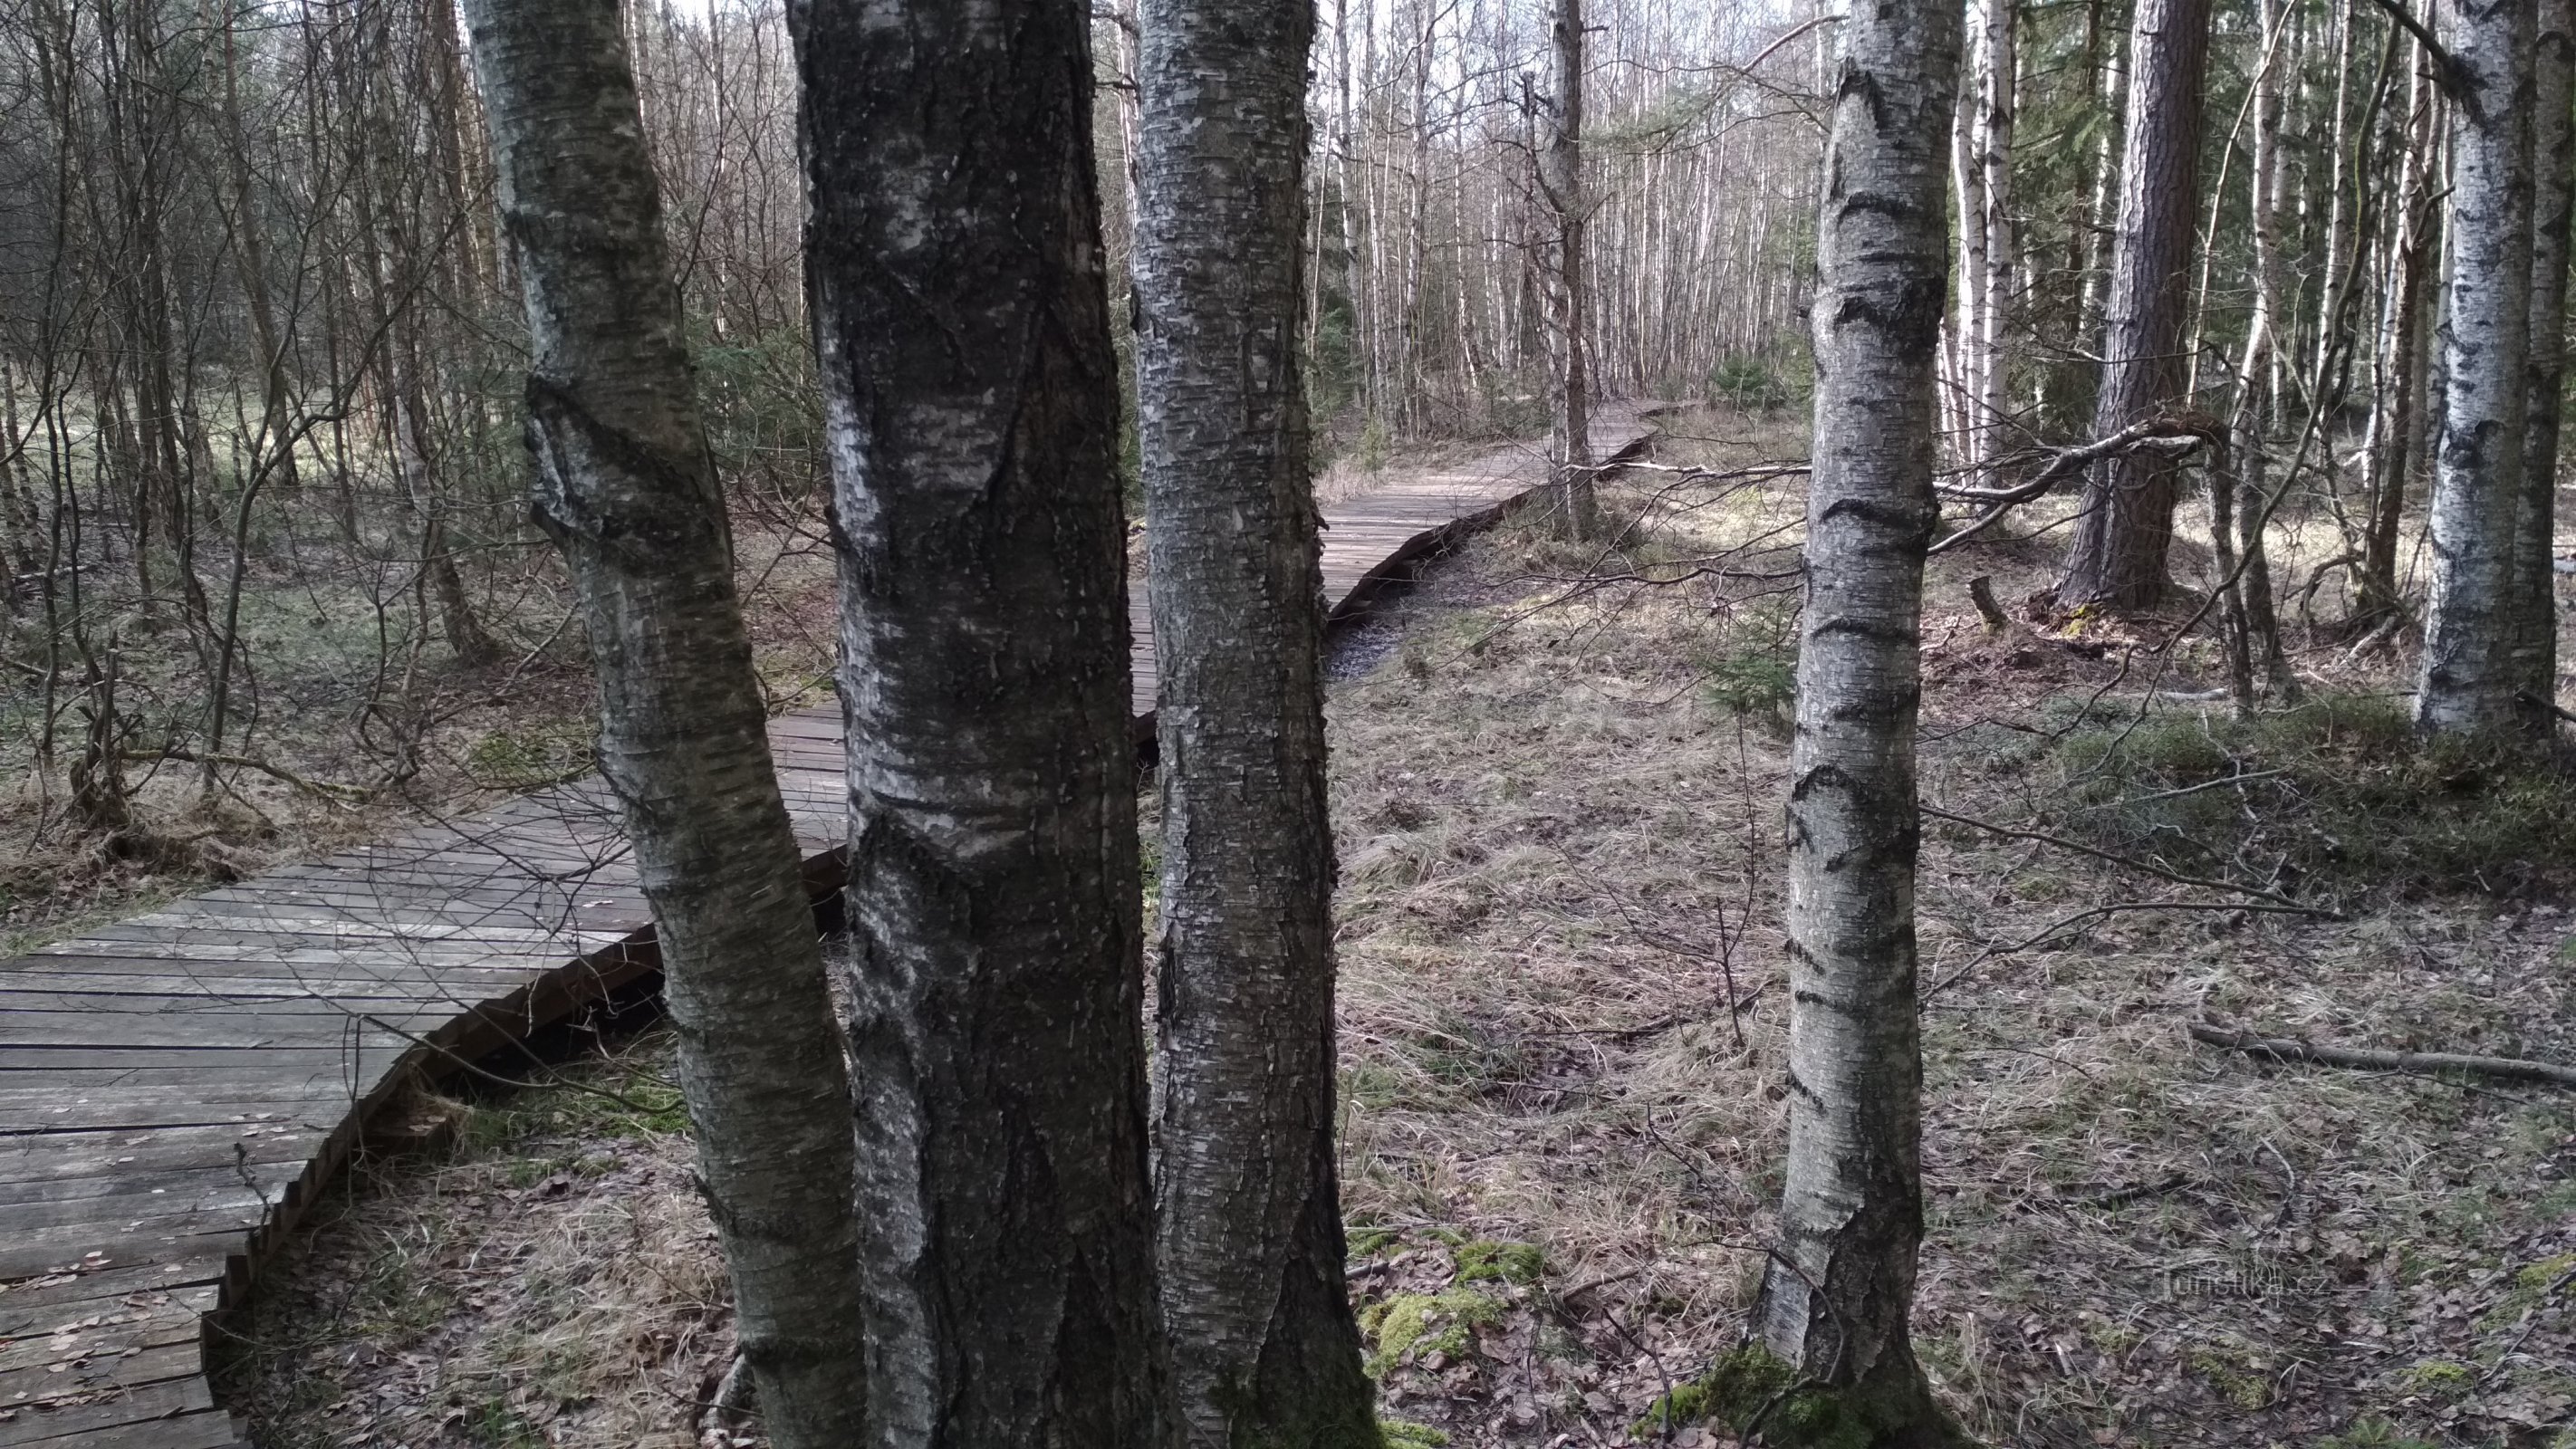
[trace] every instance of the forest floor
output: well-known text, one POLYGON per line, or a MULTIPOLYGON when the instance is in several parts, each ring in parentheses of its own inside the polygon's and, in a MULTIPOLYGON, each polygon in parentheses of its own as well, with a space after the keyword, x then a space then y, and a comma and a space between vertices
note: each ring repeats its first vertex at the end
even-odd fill
MULTIPOLYGON (((2405 730, 2393 660, 2346 661, 2328 636, 2297 653, 2309 701, 2232 721, 2206 637, 2158 648, 2178 621, 2024 620, 1989 634, 1965 593, 1980 573, 2010 602, 2044 586, 2062 535, 1968 547, 1937 561, 1926 593, 1924 799, 1947 812, 2270 893, 2204 890, 2042 841, 1944 821, 1926 831, 1922 884, 1927 1217, 1915 1345, 1944 1397, 1987 1443, 2025 1445, 2570 1445, 2576 1393, 2576 1098, 2549 1087, 2273 1064, 2194 1043, 2201 1021, 2334 1042, 2576 1060, 2576 786, 2562 767, 2416 748, 2405 730)), ((1801 497, 1793 480, 1637 471, 1610 487, 1613 544, 1576 550, 1527 516, 1468 544, 1340 641, 1331 710, 1342 870, 1343 1177, 1355 1292, 1397 1443, 1498 1446, 1732 1443, 1724 1427, 1656 1413, 1737 1338, 1757 1279, 1786 1126, 1779 839, 1801 497)), ((687 1445, 731 1350, 728 1310, 659 1034, 647 1028, 568 1051, 559 1084, 449 1104, 455 1141, 439 1154, 366 1162, 315 1216, 242 1319, 228 1390, 266 1445, 687 1445)), ((1730 470, 1804 451, 1791 425, 1693 413, 1671 421, 1654 461, 1730 470)))

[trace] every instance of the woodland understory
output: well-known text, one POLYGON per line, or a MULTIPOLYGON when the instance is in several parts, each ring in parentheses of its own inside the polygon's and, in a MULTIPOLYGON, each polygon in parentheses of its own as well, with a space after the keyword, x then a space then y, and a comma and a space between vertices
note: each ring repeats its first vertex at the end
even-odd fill
MULTIPOLYGON (((2576 846, 2560 827, 2576 797, 2562 764, 2419 748, 2396 701, 2404 658, 2354 652, 2330 625, 2290 629, 2305 702, 2235 720, 2212 630, 2176 634, 2209 580, 2208 556, 2183 551, 2183 603, 2143 619, 2025 615, 1992 631, 1967 596, 1972 577, 2009 602, 2039 593, 2057 553, 2051 512, 1934 561, 1925 629, 1924 800, 1945 813, 2109 852, 2127 865, 1953 821, 1926 831, 1923 898, 1927 1234, 1913 1333, 1939 1394, 1986 1443, 2026 1445, 2563 1445, 2576 1408, 2576 1108, 2558 1087, 2265 1062, 2193 1040, 2195 1024, 2343 1045, 2576 1058, 2576 846), (2269 882, 2266 895, 2185 886, 2156 874, 2269 882)), ((1342 1046, 1342 1166, 1352 1285, 1392 1444, 1731 1444, 1696 1415, 1693 1382, 1740 1335, 1779 1187, 1786 1013, 1777 862, 1800 487, 1756 466, 1802 453, 1788 417, 1697 409, 1670 419, 1651 461, 1604 487, 1611 543, 1576 547, 1527 514, 1464 547, 1339 640, 1331 708, 1342 1046)), ((493 1068, 547 1083, 517 1092, 475 1082, 407 1109, 433 1147, 368 1157, 233 1325, 229 1389, 271 1446, 757 1443, 753 1424, 707 1413, 732 1352, 721 1261, 697 1196, 665 1039, 640 1009, 493 1068)), ((2292 568, 2334 541, 2322 510, 2283 509, 2271 544, 2292 568)))

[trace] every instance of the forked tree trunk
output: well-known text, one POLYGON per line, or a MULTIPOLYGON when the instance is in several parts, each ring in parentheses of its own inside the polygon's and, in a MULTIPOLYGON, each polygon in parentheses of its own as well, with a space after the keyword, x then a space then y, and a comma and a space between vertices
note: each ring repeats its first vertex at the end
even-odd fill
MULTIPOLYGON (((2138 0, 2131 40, 2127 122, 2112 270, 2105 303, 2102 378, 2093 431, 2102 438, 2179 404, 2187 358, 2181 356, 2192 256, 2210 0, 2138 0)), ((2167 556, 2181 472, 2179 461, 2157 450, 2134 450, 2101 460, 2090 468, 2065 572, 2055 593, 2061 607, 2153 608, 2163 600, 2168 584, 2167 556)))
POLYGON ((1540 164, 1541 187, 1556 220, 1552 301, 1555 378, 1551 457, 1556 476, 1560 528, 1573 540, 1589 540, 1599 531, 1589 430, 1591 382, 1588 374, 1589 292, 1587 243, 1588 205, 1585 193, 1581 140, 1584 123, 1585 36, 1582 0, 1554 0, 1551 122, 1540 164))
POLYGON ((1078 0, 807 0, 789 10, 803 83, 800 123, 810 202, 807 273, 840 538, 842 671, 851 814, 852 1038, 870 1312, 870 1444, 1156 1446, 1165 1440, 1166 1366, 1156 1302, 1147 1156, 1137 839, 1116 379, 1098 229, 1087 8, 1078 0))
POLYGON ((565 552, 585 615, 601 692, 600 762, 621 802, 656 929, 703 1180, 734 1285, 742 1350, 756 1380, 764 1431, 782 1449, 839 1449, 861 1441, 863 1355, 847 1080, 818 936, 767 741, 750 646, 736 596, 729 528, 699 412, 617 0, 467 0, 474 52, 498 158, 505 225, 518 250, 533 353, 528 381, 536 513, 565 552))
POLYGON ((1947 272, 1943 181, 1961 26, 1958 6, 1932 3, 1851 6, 1825 172, 1813 319, 1816 359, 1815 432, 1788 827, 1792 993, 1789 1148, 1778 1245, 1768 1266, 1752 1325, 1766 1348, 1837 1400, 1836 1411, 1866 1431, 1834 1441, 1912 1447, 1960 1442, 1958 1431, 1931 1397, 1907 1331, 1923 1217, 1919 1164, 1920 1086, 1913 893, 1918 837, 1915 754, 1922 567, 1935 523, 1935 358, 1947 272))
POLYGON ((2415 714, 2416 727, 2428 733, 2502 733, 2531 715, 2515 701, 2523 680, 2515 657, 2514 558, 2523 494, 2533 255, 2531 137, 2534 23, 2532 0, 2456 0, 2447 9, 2446 44, 2456 61, 2451 130, 2453 152, 2444 328, 2445 398, 2430 525, 2434 572, 2415 714))
POLYGON ((2566 348, 2565 331, 2572 169, 2576 164, 2576 127, 2571 127, 2571 92, 2576 92, 2576 4, 2568 0, 2539 0, 2537 37, 2534 48, 2532 289, 2526 374, 2526 452, 2509 595, 2516 613, 2513 667, 2530 729, 2547 734, 2556 724, 2536 702, 2554 702, 2557 691, 2557 612, 2553 569, 2555 514, 2566 348))
POLYGON ((1333 1135, 1336 1070, 1330 908, 1334 869, 1326 802, 1319 546, 1297 321, 1303 283, 1305 72, 1314 16, 1308 0, 1143 0, 1138 251, 1140 428, 1158 681, 1157 731, 1164 840, 1157 948, 1155 1175, 1161 1295, 1187 1443, 1207 1449, 1257 1444, 1376 1449, 1380 1435, 1347 1290, 1333 1135))

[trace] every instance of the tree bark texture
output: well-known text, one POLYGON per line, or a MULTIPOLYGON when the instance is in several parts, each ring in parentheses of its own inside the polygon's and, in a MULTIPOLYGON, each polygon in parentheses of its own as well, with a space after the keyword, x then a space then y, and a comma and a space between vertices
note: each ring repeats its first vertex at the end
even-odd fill
POLYGON ((1374 1446, 1381 1442, 1348 1295, 1334 1147, 1335 1053, 1330 907, 1334 870, 1326 801, 1319 545, 1298 325, 1304 286, 1305 61, 1315 22, 1306 0, 1144 0, 1138 255, 1140 431, 1159 689, 1156 718, 1164 843, 1156 967, 1155 1176, 1161 1292, 1180 1412, 1192 1446, 1374 1446))
POLYGON ((2534 8, 2530 0, 2457 0, 2445 9, 2445 42, 2456 61, 2451 133, 2454 154, 2442 346, 2445 375, 2444 411, 2429 526, 2434 571, 2414 720, 2423 732, 2494 733, 2510 730, 2526 714, 2516 703, 2514 556, 2523 492, 2533 249, 2531 152, 2534 8))
POLYGON ((789 10, 803 84, 800 123, 810 202, 807 275, 837 518, 842 585, 842 687, 851 807, 852 1051, 869 1303, 871 1443, 910 1446, 1162 1444, 1166 1369, 1155 1300, 1141 1011, 1140 910, 1116 384, 1094 177, 1088 11, 1078 0, 803 0, 789 10))
MULTIPOLYGON (((2138 0, 2131 39, 2127 116, 2111 274, 2104 306, 2103 367, 2093 429, 2100 438, 2179 404, 2186 367, 2182 350, 2194 238, 2209 0, 2138 0)), ((2154 450, 2135 450, 2100 460, 2090 470, 2057 602, 2064 607, 2153 608, 2162 601, 2168 585, 2167 555, 2181 472, 2180 462, 2154 450)))
POLYGON ((2558 606, 2553 571, 2555 516, 2566 349, 2565 328, 2569 249, 2571 186, 2576 177, 2576 125, 2571 125, 2571 95, 2576 95, 2576 4, 2568 0, 2540 0, 2534 49, 2532 286, 2526 375, 2526 453, 2509 594, 2516 613, 2513 665, 2527 728, 2544 735, 2555 730, 2555 720, 2536 701, 2556 700, 2558 606))
POLYGON ((1815 429, 1788 827, 1791 960, 1790 1135, 1779 1237, 1754 1315, 1754 1333, 1805 1377, 1851 1396, 1880 1444, 1948 1444, 1955 1432, 1931 1400, 1907 1330, 1923 1218, 1919 1168, 1920 1086, 1913 895, 1918 836, 1915 755, 1922 566, 1936 520, 1936 355, 1947 286, 1945 164, 1961 37, 1959 7, 1931 0, 1854 8, 1846 22, 1818 233, 1815 429))
POLYGON ((565 552, 585 615, 600 686, 600 766, 621 800, 656 931, 702 1177, 734 1285, 742 1349, 756 1380, 766 1433, 782 1449, 835 1449, 859 1440, 863 1357, 847 1075, 798 847, 779 789, 734 578, 730 533, 697 402, 617 0, 468 0, 473 46, 499 163, 502 215, 517 250, 533 355, 527 385, 537 515, 565 552))
POLYGON ((1574 540, 1588 540, 1598 532, 1596 493, 1588 429, 1591 397, 1587 346, 1590 304, 1587 271, 1588 204, 1585 195, 1581 139, 1584 124, 1585 36, 1582 0, 1553 0, 1551 125, 1540 161, 1540 186, 1557 221, 1552 276, 1553 340, 1556 346, 1551 461, 1556 472, 1560 527, 1574 540))

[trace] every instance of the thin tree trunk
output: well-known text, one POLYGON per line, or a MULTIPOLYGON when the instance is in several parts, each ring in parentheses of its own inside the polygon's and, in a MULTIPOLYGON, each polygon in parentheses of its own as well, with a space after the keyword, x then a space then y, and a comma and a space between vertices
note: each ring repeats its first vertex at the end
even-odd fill
POLYGON ((2446 396, 2430 523, 2434 572, 2415 714, 2417 728, 2429 733, 2502 733, 2534 718, 2514 697, 2524 681, 2515 666, 2514 554, 2523 489, 2533 239, 2531 154, 2533 6, 2528 0, 2457 0, 2448 10, 2447 44, 2456 63, 2451 133, 2454 151, 2443 342, 2446 396))
POLYGON ((2366 628, 2403 607, 2396 575, 2405 497, 2418 454, 2428 362, 2427 287, 2437 249, 2439 214, 2431 193, 2439 96, 2429 79, 2418 78, 2402 144, 2391 151, 2404 159, 2391 225, 2387 307, 2370 438, 2371 508, 2358 581, 2354 624, 2366 628))
MULTIPOLYGON (((2294 702, 2298 686, 2285 658, 2274 608, 2265 536, 2268 463, 2267 421, 2273 414, 2287 298, 2279 220, 2286 168, 2279 135, 2284 113, 2283 76, 2292 66, 2280 33, 2286 19, 2282 0, 2258 0, 2266 61, 2255 78, 2252 112, 2253 149, 2249 179, 2249 225, 2255 298, 2238 370, 2238 390, 2226 465, 2210 478, 2213 499, 2232 489, 2234 539, 2220 541, 2219 553, 2228 609, 2234 616, 2233 666, 2239 711, 2252 710, 2251 666, 2258 655, 2273 692, 2294 702)), ((2231 526, 2214 508, 2213 530, 2231 526)))
POLYGON ((1986 0, 1979 60, 1986 83, 1976 133, 1981 172, 1985 266, 1969 283, 1982 289, 1978 312, 1975 417, 1977 443, 1972 453, 1980 468, 1988 468, 2005 448, 2008 380, 2007 315, 2014 297, 2016 244, 2010 219, 2012 164, 2017 107, 2017 0, 1986 0))
MULTIPOLYGON (((2568 0, 2539 0, 2533 115, 2533 250, 2528 353, 2526 359, 2526 452, 2509 593, 2516 615, 2513 667, 2520 691, 2537 701, 2554 702, 2557 691, 2557 609, 2553 561, 2562 396, 2566 353, 2565 325, 2570 229, 2571 165, 2576 165, 2576 130, 2571 130, 2571 92, 2576 92, 2576 4, 2568 0)), ((2554 722, 2535 717, 2528 722, 2539 731, 2554 730, 2554 722)))
POLYGON ((1157 729, 1164 838, 1156 966, 1155 1177, 1161 1293, 1179 1409, 1191 1445, 1377 1446, 1374 1400, 1348 1298, 1333 1137, 1335 1068, 1330 902, 1334 870, 1325 796, 1319 548, 1297 327, 1311 6, 1302 0, 1144 0, 1138 254, 1140 423, 1158 683, 1157 729))
POLYGON ((1779 1235, 1751 1321, 1761 1343, 1838 1403, 1854 1444, 1926 1446, 1965 1442, 1931 1396, 1907 1331, 1923 1218, 1919 1157, 1921 1083, 1913 896, 1918 836, 1915 755, 1922 565, 1935 523, 1935 352, 1945 293, 1944 154, 1961 40, 1958 8, 1936 4, 1853 6, 1847 21, 1818 237, 1814 474, 1808 500, 1807 574, 1789 810, 1791 1023, 1789 1146, 1779 1235))
POLYGON ((1553 323, 1555 402, 1551 446, 1558 496, 1558 527, 1577 542, 1593 538, 1599 529, 1589 433, 1590 383, 1588 374, 1589 292, 1587 270, 1588 201, 1585 194, 1581 140, 1584 123, 1585 37, 1582 0, 1555 0, 1552 22, 1553 64, 1549 133, 1540 161, 1542 190, 1555 217, 1553 323))
POLYGON ((871 1444, 1157 1446, 1166 1442, 1166 1363, 1157 1310, 1147 1149, 1137 847, 1116 373, 1097 230, 1089 25, 1079 0, 810 0, 790 11, 803 83, 800 122, 810 201, 807 267, 840 541, 844 707, 851 812, 852 1049, 870 1321, 871 1444))
MULTIPOLYGON (((2185 360, 2181 355, 2193 243, 2209 0, 2138 0, 2131 44, 2127 142, 2121 176, 2118 228, 2105 311, 2103 373, 2093 430, 2101 438, 2179 404, 2185 360)), ((2161 603, 2168 587, 2167 556, 2180 477, 2180 462, 2152 449, 2103 458, 2090 469, 2066 569, 2055 593, 2059 606, 2149 610, 2161 603)))
POLYGON ((527 382, 537 515, 565 552, 585 616, 600 685, 600 767, 621 800, 655 926, 703 1180, 734 1285, 741 1347, 757 1383, 764 1432, 781 1449, 838 1449, 862 1441, 864 1369, 848 1086, 819 940, 767 741, 751 650, 736 594, 729 527, 698 407, 617 0, 467 0, 474 52, 502 177, 504 220, 519 252, 533 355, 527 382))

